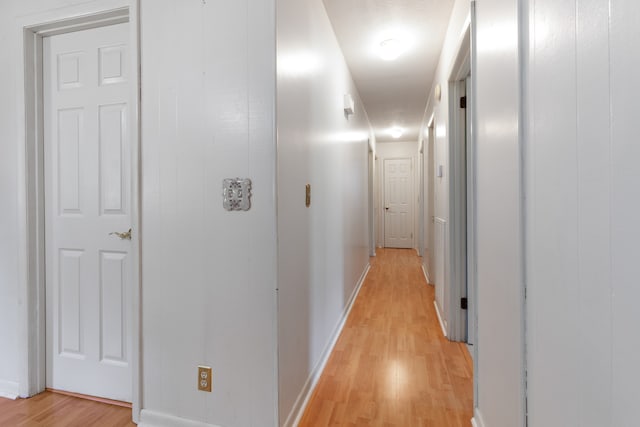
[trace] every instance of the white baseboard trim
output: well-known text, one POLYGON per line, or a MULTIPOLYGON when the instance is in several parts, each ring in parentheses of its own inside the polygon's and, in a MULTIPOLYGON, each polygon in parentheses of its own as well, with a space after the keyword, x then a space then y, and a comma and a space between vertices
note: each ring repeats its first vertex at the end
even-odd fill
POLYGON ((367 264, 348 302, 342 315, 334 329, 329 341, 325 347, 318 362, 312 370, 308 378, 298 396, 293 407, 282 427, 294 427, 298 425, 309 401, 334 347, 340 335, 359 292, 370 269, 370 265, 367 264))
POLYGON ((198 421, 196 421, 178 417, 171 415, 154 411, 143 409, 140 415, 140 422, 138 423, 138 427, 219 427, 214 425, 198 421))
POLYGON ((447 333, 446 328, 444 324, 443 320, 440 314, 438 306, 436 301, 434 300, 433 302, 440 325, 444 336, 447 337, 447 333))
POLYGON ((478 408, 475 408, 474 412, 474 416, 471 420, 471 423, 472 427, 486 427, 481 414, 478 408))
POLYGON ((429 286, 432 282, 430 280, 429 275, 426 269, 423 264, 422 266, 421 264, 422 271, 428 285, 429 283, 429 286))
POLYGON ((19 384, 16 382, 0 380, 0 397, 14 400, 18 398, 20 393, 19 390, 19 384))

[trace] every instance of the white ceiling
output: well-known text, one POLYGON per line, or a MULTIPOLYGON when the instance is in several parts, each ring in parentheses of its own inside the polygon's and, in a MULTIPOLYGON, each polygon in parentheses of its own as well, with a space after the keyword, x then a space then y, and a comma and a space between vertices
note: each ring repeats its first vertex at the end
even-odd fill
POLYGON ((420 126, 435 73, 454 0, 323 0, 329 17, 376 135, 377 142, 395 141, 388 133, 389 127, 396 126, 404 128, 405 132, 399 140, 414 140, 418 142, 420 126), (381 41, 394 37, 407 42, 408 50, 394 61, 381 60, 376 50, 381 41))

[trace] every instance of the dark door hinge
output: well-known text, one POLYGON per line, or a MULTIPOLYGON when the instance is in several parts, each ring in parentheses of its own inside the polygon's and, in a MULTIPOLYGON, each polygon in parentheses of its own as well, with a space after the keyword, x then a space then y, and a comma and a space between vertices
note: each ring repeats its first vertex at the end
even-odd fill
POLYGON ((460 98, 460 108, 465 109, 466 109, 467 105, 467 98, 468 97, 464 96, 460 98))
POLYGON ((462 297, 460 303, 461 309, 466 310, 467 310, 468 306, 468 299, 466 297, 462 297))

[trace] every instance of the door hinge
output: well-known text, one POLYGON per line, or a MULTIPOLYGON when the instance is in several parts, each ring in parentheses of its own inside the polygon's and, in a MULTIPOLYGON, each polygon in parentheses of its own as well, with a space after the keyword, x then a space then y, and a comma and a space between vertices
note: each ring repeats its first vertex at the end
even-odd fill
POLYGON ((461 309, 466 310, 467 310, 468 306, 468 301, 467 297, 462 297, 460 301, 460 305, 461 309))
POLYGON ((467 99, 467 98, 468 97, 464 96, 460 98, 460 108, 465 109, 466 109, 467 99))

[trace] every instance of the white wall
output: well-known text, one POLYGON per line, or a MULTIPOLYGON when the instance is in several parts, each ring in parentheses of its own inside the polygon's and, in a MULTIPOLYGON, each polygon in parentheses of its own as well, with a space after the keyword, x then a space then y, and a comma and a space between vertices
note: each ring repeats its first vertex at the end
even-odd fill
POLYGON ((640 147, 637 142, 637 126, 640 109, 637 100, 640 84, 633 74, 640 64, 638 47, 640 3, 633 1, 578 0, 570 3, 547 0, 530 1, 530 53, 527 64, 529 73, 527 107, 528 130, 526 159, 527 181, 527 294, 528 402, 530 426, 629 426, 638 424, 638 386, 640 379, 637 363, 640 346, 637 336, 640 322, 638 272, 640 229, 638 214, 640 207, 640 147))
MULTIPOLYGON (((475 363, 477 379, 476 410, 476 422, 482 427, 501 427, 522 425, 524 415, 523 402, 523 317, 521 247, 520 170, 519 130, 518 126, 520 71, 518 65, 517 2, 496 0, 478 0, 477 52, 478 60, 473 66, 477 81, 476 105, 478 114, 476 126, 477 150, 477 300, 478 334, 475 363)), ((435 165, 443 165, 443 177, 435 180, 435 216, 449 223, 449 160, 448 145, 451 132, 449 113, 449 83, 470 14, 470 1, 457 0, 454 6, 434 83, 442 88, 441 102, 437 102, 432 93, 425 112, 423 125, 424 129, 433 115, 435 122, 435 165)), ((444 247, 450 248, 447 231, 444 247)), ((436 249, 441 246, 435 241, 436 249)), ((443 275, 449 277, 448 270, 443 275)))
POLYGON ((320 373, 319 369, 360 277, 368 264, 368 188, 367 177, 368 139, 371 135, 369 123, 326 14, 321 0, 279 0, 277 17, 278 79, 278 181, 279 377, 280 423, 289 425, 293 422, 312 383, 320 373), (355 101, 356 113, 348 119, 344 117, 342 102, 344 93, 350 93, 355 101), (311 183, 311 208, 305 208, 305 186, 311 183))
MULTIPOLYGON (((449 140, 450 128, 449 105, 449 82, 464 35, 469 16, 469 0, 456 0, 453 7, 434 81, 425 111, 422 126, 422 136, 426 139, 428 123, 432 116, 435 135, 434 142, 434 159, 425 159, 425 163, 433 164, 436 168, 442 165, 443 177, 436 177, 434 182, 433 207, 434 222, 429 218, 425 224, 425 234, 427 237, 430 231, 434 234, 434 245, 431 263, 430 279, 433 284, 439 280, 446 284, 450 275, 448 250, 450 246, 448 229, 450 220, 449 213, 449 171, 449 140), (441 98, 438 102, 434 97, 435 87, 439 84, 441 88, 441 98), (443 233, 437 233, 435 229, 436 224, 442 224, 443 233), (439 256, 444 257, 443 262, 437 262, 439 256), (442 242, 437 236, 444 236, 442 242)), ((448 323, 448 305, 439 309, 444 322, 448 323)), ((444 305, 448 300, 448 290, 445 285, 441 294, 444 305)), ((425 190, 428 187, 429 176, 425 174, 424 181, 425 190)), ((428 269, 426 258, 422 258, 424 267, 428 269)))
POLYGON ((275 2, 267 0, 237 0, 225 2, 171 0, 141 2, 142 95, 143 269, 143 368, 144 378, 144 409, 224 426, 270 425, 276 423, 276 266, 275 201, 275 2), (226 212, 222 206, 222 179, 245 176, 253 181, 252 208, 246 212, 226 212), (213 394, 196 391, 196 367, 200 364, 213 366, 213 394))
MULTIPOLYGON (((477 57, 475 65, 476 86, 477 218, 477 344, 476 373, 477 377, 476 420, 486 427, 524 426, 524 375, 523 278, 522 251, 523 231, 520 131, 520 89, 522 84, 519 54, 518 2, 510 0, 478 0, 476 4, 477 18, 477 57)), ((554 392, 547 397, 558 399, 554 392)))
POLYGON ((19 344, 19 308, 20 304, 19 283, 20 278, 19 265, 19 212, 18 187, 20 181, 18 177, 20 153, 21 146, 19 140, 22 130, 15 125, 21 113, 16 107, 17 101, 15 69, 12 65, 16 52, 8 47, 17 41, 13 23, 17 1, 3 2, 0 6, 0 43, 6 48, 0 49, 0 91, 3 95, 0 100, 0 164, 0 198, 2 205, 0 212, 0 395, 18 395, 19 373, 20 369, 18 352, 19 344))
POLYGON ((384 247, 385 243, 384 226, 385 215, 384 208, 385 199, 384 188, 384 160, 398 158, 410 158, 412 162, 412 167, 413 213, 413 247, 417 247, 418 215, 419 209, 418 202, 419 188, 418 183, 419 175, 419 144, 415 141, 399 141, 391 142, 377 143, 376 148, 376 180, 375 178, 376 191, 379 196, 378 203, 376 207, 377 212, 376 219, 376 231, 377 247, 384 247))
MULTIPOLYGON (((434 80, 425 111, 422 130, 422 135, 427 135, 426 131, 430 118, 434 117, 435 142, 434 150, 436 165, 442 165, 443 171, 443 178, 437 178, 434 186, 435 198, 437 202, 433 209, 436 217, 448 221, 449 215, 448 209, 449 205, 449 173, 448 169, 449 159, 448 152, 449 136, 449 81, 457 54, 464 35, 465 25, 469 16, 469 0, 456 0, 451 15, 434 80), (441 101, 436 101, 434 94, 435 88, 438 83, 441 87, 441 101)), ((425 178, 425 189, 427 183, 425 178)))
MULTIPOLYGON (((269 425, 277 423, 276 329, 275 77, 275 3, 267 0, 238 0, 231 2, 204 2, 200 0, 142 0, 140 20, 142 60, 142 159, 141 172, 143 327, 143 425, 156 421, 178 426, 182 421, 165 415, 225 426, 269 425), (222 209, 221 184, 224 177, 247 177, 253 180, 252 210, 240 213, 228 213, 222 209), (213 367, 213 394, 196 391, 196 368, 202 363, 213 367)), ((26 358, 19 334, 26 286, 18 268, 19 240, 24 222, 23 178, 24 160, 24 112, 22 62, 22 31, 18 23, 33 14, 58 18, 67 10, 90 10, 94 4, 121 5, 127 1, 36 0, 30 1, 11 0, 0 3, 0 91, 3 95, 0 104, 0 195, 4 205, 0 215, 0 394, 24 379, 18 373, 26 358)))

